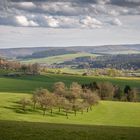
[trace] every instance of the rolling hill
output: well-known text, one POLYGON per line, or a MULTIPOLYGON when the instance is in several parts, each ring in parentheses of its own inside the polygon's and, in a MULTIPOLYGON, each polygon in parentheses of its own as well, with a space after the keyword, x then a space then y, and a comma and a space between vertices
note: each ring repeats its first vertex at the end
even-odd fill
POLYGON ((114 45, 98 46, 81 46, 65 47, 41 47, 25 48, 16 48, 4 49, 0 49, 0 56, 6 57, 9 58, 15 58, 21 56, 19 57, 23 56, 23 57, 31 55, 34 53, 42 52, 43 53, 45 51, 50 51, 50 49, 53 53, 53 50, 59 49, 67 51, 84 52, 88 53, 111 54, 126 54, 130 53, 128 54, 135 53, 140 53, 140 44, 127 45, 127 44, 125 45, 114 45))
POLYGON ((24 59, 22 60, 21 58, 20 62, 27 63, 45 63, 50 65, 51 64, 57 63, 55 64, 63 63, 65 61, 69 61, 74 59, 78 57, 82 57, 87 56, 95 57, 99 55, 88 53, 72 53, 74 54, 70 54, 58 55, 49 57, 39 58, 35 58, 31 59, 33 58, 28 59, 24 59))
POLYGON ((92 110, 87 113, 85 109, 83 115, 79 111, 76 117, 73 112, 69 112, 69 118, 67 119, 63 111, 59 112, 55 107, 51 116, 48 109, 45 116, 42 115, 42 111, 38 109, 34 110, 32 106, 28 106, 25 112, 21 109, 21 105, 17 102, 24 97, 31 98, 31 94, 36 88, 43 87, 47 87, 50 91, 54 82, 63 81, 68 87, 73 81, 81 83, 88 83, 92 81, 108 81, 121 86, 122 87, 127 84, 138 88, 140 84, 140 80, 137 78, 132 79, 122 78, 94 77, 89 77, 61 75, 47 74, 48 75, 28 76, 10 78, 1 76, 0 79, 0 140, 34 140, 44 140, 49 138, 49 140, 60 140, 64 139, 69 140, 75 139, 76 140, 82 139, 80 140, 93 140, 93 138, 100 140, 139 140, 140 134, 140 118, 139 120, 140 112, 140 103, 121 102, 115 101, 100 101, 98 105, 94 106, 92 110))

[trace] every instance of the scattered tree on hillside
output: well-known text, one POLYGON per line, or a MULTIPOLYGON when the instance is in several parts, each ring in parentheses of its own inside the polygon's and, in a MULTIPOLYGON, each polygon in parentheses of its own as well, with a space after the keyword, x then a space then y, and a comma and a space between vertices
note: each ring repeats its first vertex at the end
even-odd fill
POLYGON ((137 99, 137 93, 136 89, 132 89, 129 85, 126 85, 124 89, 124 93, 127 101, 132 102, 136 101, 137 99))
POLYGON ((22 98, 19 102, 21 105, 24 112, 25 112, 26 108, 26 106, 30 105, 30 100, 26 98, 22 98))
POLYGON ((94 93, 90 90, 87 89, 85 93, 84 92, 82 96, 84 103, 85 101, 87 106, 88 105, 87 110, 88 112, 89 107, 92 111, 92 106, 98 103, 99 99, 99 98, 96 93, 94 93))
POLYGON ((114 92, 114 98, 118 100, 122 100, 122 99, 124 95, 124 94, 120 87, 116 85, 114 87, 115 91, 114 92))
POLYGON ((101 82, 103 83, 98 83, 98 87, 99 87, 98 93, 101 99, 103 100, 108 99, 112 99, 114 95, 114 85, 113 87, 112 83, 106 82, 101 82))
POLYGON ((66 87, 64 83, 62 82, 56 82, 53 87, 53 89, 54 93, 58 96, 62 96, 60 97, 64 96, 66 89, 66 87))

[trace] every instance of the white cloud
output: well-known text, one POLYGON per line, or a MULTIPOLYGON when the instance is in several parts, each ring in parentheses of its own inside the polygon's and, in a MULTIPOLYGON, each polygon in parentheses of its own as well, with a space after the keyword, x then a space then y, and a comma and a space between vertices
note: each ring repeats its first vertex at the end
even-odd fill
POLYGON ((32 2, 22 2, 17 4, 20 5, 18 6, 25 8, 35 8, 37 6, 32 2))
MULTIPOLYGON (((39 0, 27 2, 20 0, 22 2, 15 1, 17 2, 7 2, 7 0, 0 0, 0 25, 26 26, 33 26, 57 28, 97 28, 104 27, 108 24, 108 25, 121 26, 122 22, 119 20, 121 16, 133 15, 140 15, 140 8, 139 6, 135 6, 135 8, 128 6, 128 3, 139 3, 139 0, 123 0, 125 1, 117 0, 119 1, 113 0, 53 0, 55 1, 48 0, 43 2, 39 2, 39 0), (125 6, 121 6, 125 4, 127 3, 127 5, 125 6)), ((125 24, 127 24, 126 21, 125 24)))
POLYGON ((45 18, 49 27, 55 27, 53 28, 59 27, 59 21, 51 16, 45 16, 45 18))
POLYGON ((22 26, 38 26, 38 24, 31 20, 28 20, 25 16, 21 15, 20 16, 16 16, 15 18, 17 23, 22 26))
POLYGON ((110 2, 110 0, 96 0, 97 3, 101 4, 105 4, 110 2))
POLYGON ((122 22, 117 18, 114 19, 110 21, 112 22, 109 22, 113 25, 121 26, 122 24, 122 22))
POLYGON ((86 16, 86 17, 80 20, 81 25, 82 23, 82 27, 96 28, 100 28, 102 24, 99 20, 98 20, 89 16, 86 16))

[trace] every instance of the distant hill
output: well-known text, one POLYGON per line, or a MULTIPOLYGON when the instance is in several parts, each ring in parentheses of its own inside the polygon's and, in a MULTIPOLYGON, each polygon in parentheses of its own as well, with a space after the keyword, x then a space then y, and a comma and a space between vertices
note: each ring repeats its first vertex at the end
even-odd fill
POLYGON ((28 56, 28 59, 30 55, 32 59, 33 58, 36 58, 36 55, 33 55, 39 53, 41 57, 38 58, 48 57, 46 56, 48 55, 47 51, 49 52, 49 56, 53 56, 55 55, 51 52, 58 50, 56 51, 62 52, 61 54, 59 53, 58 55, 68 54, 65 52, 71 52, 69 51, 77 52, 81 52, 99 54, 131 54, 140 53, 140 44, 134 44, 132 45, 114 45, 96 46, 84 46, 66 47, 42 47, 24 48, 18 48, 4 49, 0 49, 0 56, 6 57, 9 58, 16 58, 20 56, 20 57, 24 57, 28 56), (45 51, 46 53, 43 52, 45 51), (66 53, 63 53, 64 52, 66 53))
POLYGON ((55 56, 69 54, 74 54, 78 52, 76 51, 75 51, 68 49, 62 48, 64 49, 57 48, 59 49, 53 49, 52 47, 52 49, 41 51, 32 53, 31 55, 23 56, 16 57, 19 59, 27 59, 38 58, 42 58, 55 56))
POLYGON ((42 58, 37 58, 29 59, 25 59, 21 60, 21 62, 29 64, 28 63, 32 64, 30 63, 39 63, 44 64, 42 63, 50 65, 53 64, 57 64, 64 63, 66 61, 71 61, 78 57, 85 57, 83 56, 88 57, 89 56, 90 57, 94 57, 99 56, 94 54, 88 53, 74 53, 72 54, 67 54, 54 56, 42 58))
POLYGON ((69 61, 65 61, 62 63, 60 63, 60 65, 71 66, 77 66, 78 69, 83 69, 86 65, 87 62, 89 67, 90 65, 90 68, 110 68, 121 69, 132 70, 132 69, 136 70, 140 69, 140 54, 119 54, 117 55, 102 55, 94 57, 87 56, 77 57, 74 59, 69 61))

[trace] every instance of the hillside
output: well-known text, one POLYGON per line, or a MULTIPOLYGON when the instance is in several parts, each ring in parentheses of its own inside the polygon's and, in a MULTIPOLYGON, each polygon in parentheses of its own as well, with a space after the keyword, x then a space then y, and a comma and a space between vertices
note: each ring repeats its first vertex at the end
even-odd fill
POLYGON ((46 74, 48 75, 28 76, 24 76, 12 78, 5 77, 1 76, 0 79, 0 130, 0 139, 5 140, 39 140, 43 140, 47 138, 50 140, 60 140, 65 139, 70 140, 74 139, 79 140, 79 139, 84 140, 86 139, 91 140, 95 139, 102 140, 139 140, 140 134, 140 118, 139 120, 140 112, 140 103, 125 102, 111 101, 100 101, 98 105, 93 106, 93 109, 88 112, 84 109, 84 113, 78 112, 75 117, 74 112, 70 111, 69 114, 69 118, 67 119, 63 110, 62 109, 60 113, 57 108, 53 108, 53 114, 51 115, 48 109, 44 117, 42 110, 38 109, 34 110, 32 104, 26 107, 26 112, 23 111, 19 102, 20 99, 26 97, 31 99, 31 95, 36 88, 43 87, 47 87, 50 91, 52 86, 55 82, 62 81, 68 86, 73 82, 83 83, 87 83, 95 81, 99 82, 108 81, 114 84, 119 85, 122 89, 126 84, 132 87, 139 88, 140 83, 140 79, 136 78, 132 79, 122 78, 94 77, 89 77, 66 75, 62 75, 46 74))
POLYGON ((52 51, 56 49, 62 49, 60 50, 64 49, 68 51, 72 51, 71 50, 78 52, 94 53, 109 54, 118 54, 122 53, 120 54, 136 53, 140 53, 140 44, 127 45, 127 44, 125 45, 114 45, 98 46, 81 46, 67 47, 63 48, 65 47, 42 47, 26 48, 18 48, 4 49, 0 49, 0 56, 2 56, 10 58, 15 58, 21 56, 25 56, 23 57, 30 55, 32 55, 34 53, 46 51, 52 50, 52 51))
POLYGON ((89 140, 93 140, 93 138, 97 140, 139 140, 140 134, 140 128, 136 127, 123 127, 117 126, 119 127, 109 126, 102 126, 88 125, 84 125, 64 124, 52 124, 48 123, 30 122, 8 121, 0 121, 0 126, 1 130, 0 132, 1 140, 26 140, 44 140, 44 138, 51 140, 65 140, 85 140, 85 139, 89 140))
POLYGON ((52 88, 51 88, 55 82, 57 82, 61 81, 65 83, 68 87, 72 82, 77 82, 80 84, 88 83, 96 81, 96 82, 100 82, 107 81, 120 86, 122 88, 124 88, 125 85, 130 85, 130 86, 135 88, 139 88, 140 83, 140 79, 138 78, 115 78, 100 76, 87 77, 75 75, 67 75, 47 74, 47 75, 29 76, 23 76, 15 78, 0 77, 0 92, 9 92, 26 93, 31 93, 37 88, 41 88, 39 87, 45 88, 49 88, 47 89, 52 90, 52 88))
POLYGON ((140 132, 140 121, 138 116, 140 115, 140 103, 115 102, 113 101, 101 101, 98 106, 94 106, 93 110, 89 112, 84 111, 83 115, 79 112, 76 117, 71 111, 69 114, 69 119, 67 119, 64 112, 59 113, 57 109, 54 111, 52 117, 48 111, 45 116, 42 115, 42 111, 37 110, 35 111, 32 107, 28 107, 27 112, 23 112, 17 101, 21 99, 21 97, 27 97, 31 96, 27 94, 11 93, 0 93, 0 108, 1 112, 0 119, 0 139, 3 140, 9 140, 7 139, 14 140, 43 140, 49 137, 49 140, 60 140, 64 139, 71 140, 73 139, 80 140, 78 139, 85 140, 85 138, 89 140, 93 140, 93 138, 100 140, 131 140, 136 139, 134 140, 139 140, 140 135, 139 130, 140 132))
POLYGON ((69 66, 76 65, 78 69, 83 68, 84 68, 85 63, 88 63, 90 66, 90 68, 113 68, 122 70, 123 69, 132 70, 132 69, 136 70, 140 69, 140 54, 120 54, 116 55, 101 55, 93 58, 91 57, 87 57, 81 56, 83 57, 78 57, 70 61, 69 59, 69 61, 65 60, 61 65, 64 64, 62 65, 69 66))
POLYGON ((36 58, 34 59, 38 58, 42 58, 54 56, 62 55, 69 54, 73 54, 78 53, 76 51, 64 49, 53 49, 52 47, 52 49, 45 51, 47 50, 44 51, 32 53, 32 55, 22 56, 24 57, 20 56, 16 58, 19 59, 29 59, 36 58))
POLYGON ((87 53, 72 53, 74 54, 70 54, 58 55, 49 57, 41 58, 33 58, 35 59, 29 58, 31 59, 26 59, 20 60, 20 62, 27 63, 45 63, 50 65, 51 64, 57 63, 55 64, 63 63, 65 61, 69 61, 74 59, 78 57, 89 56, 95 57, 99 55, 87 53))
POLYGON ((134 117, 134 114, 140 115, 140 103, 130 103, 122 102, 104 101, 100 101, 99 105, 94 106, 92 111, 86 112, 86 110, 84 110, 84 114, 82 116, 81 112, 78 112, 76 117, 73 112, 69 113, 69 119, 67 119, 64 112, 60 112, 60 116, 58 110, 54 110, 53 116, 51 116, 49 111, 47 111, 46 116, 42 117, 42 111, 40 110, 35 111, 31 108, 29 107, 25 113, 21 111, 20 105, 15 101, 19 101, 22 97, 32 97, 28 95, 30 94, 8 93, 0 93, 0 110, 5 113, 0 115, 0 120, 8 120, 34 122, 42 122, 68 124, 73 124, 90 125, 94 125, 123 126, 135 126, 139 127, 140 125, 140 121, 136 115, 134 117), (136 109, 134 111, 133 107, 134 108, 136 109), (10 101, 10 102, 7 101, 11 100, 10 101), (2 106, 4 105, 5 107, 2 106))

